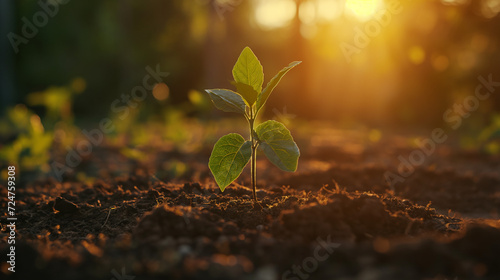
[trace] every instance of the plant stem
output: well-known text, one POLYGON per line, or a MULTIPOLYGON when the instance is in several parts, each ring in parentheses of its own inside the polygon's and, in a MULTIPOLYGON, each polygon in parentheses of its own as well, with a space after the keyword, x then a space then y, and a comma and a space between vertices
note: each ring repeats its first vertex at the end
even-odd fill
POLYGON ((253 192, 253 198, 255 202, 257 201, 256 192, 256 155, 257 145, 256 140, 254 137, 254 117, 252 111, 251 113, 251 117, 249 121, 250 127, 251 148, 252 149, 251 158, 251 181, 253 192))
POLYGON ((256 192, 256 147, 254 146, 252 147, 251 168, 251 175, 252 179, 253 195, 254 201, 257 201, 256 192))

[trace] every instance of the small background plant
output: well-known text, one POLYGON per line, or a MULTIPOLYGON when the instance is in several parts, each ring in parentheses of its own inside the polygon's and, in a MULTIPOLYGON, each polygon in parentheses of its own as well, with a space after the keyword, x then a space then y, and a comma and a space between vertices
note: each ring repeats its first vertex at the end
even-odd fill
POLYGON ((231 133, 220 138, 215 145, 209 160, 209 167, 220 189, 224 191, 227 186, 237 179, 246 165, 251 161, 251 181, 254 199, 256 202, 256 156, 257 148, 261 147, 265 155, 271 162, 282 170, 292 172, 296 171, 300 152, 289 131, 282 123, 272 120, 266 121, 255 127, 255 121, 260 110, 264 105, 268 98, 283 76, 291 69, 301 63, 301 61, 294 61, 277 73, 268 83, 264 89, 262 89, 264 78, 263 68, 260 62, 250 48, 246 47, 240 55, 232 71, 237 92, 226 89, 212 89, 206 90, 216 107, 222 111, 239 113, 245 116, 249 124, 250 140, 246 140, 240 135, 236 133, 231 133))

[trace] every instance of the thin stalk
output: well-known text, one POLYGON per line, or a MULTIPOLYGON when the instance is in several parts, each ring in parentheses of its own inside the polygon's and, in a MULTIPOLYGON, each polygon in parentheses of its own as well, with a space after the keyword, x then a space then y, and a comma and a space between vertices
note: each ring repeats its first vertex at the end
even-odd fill
POLYGON ((250 114, 251 113, 249 121, 250 127, 251 148, 252 149, 251 158, 251 181, 253 192, 253 198, 255 202, 257 201, 256 192, 256 158, 257 142, 255 138, 254 137, 254 116, 252 110, 251 110, 250 114))
POLYGON ((256 192, 256 150, 257 150, 255 146, 252 147, 251 166, 251 173, 252 179, 253 195, 254 201, 257 201, 256 192))

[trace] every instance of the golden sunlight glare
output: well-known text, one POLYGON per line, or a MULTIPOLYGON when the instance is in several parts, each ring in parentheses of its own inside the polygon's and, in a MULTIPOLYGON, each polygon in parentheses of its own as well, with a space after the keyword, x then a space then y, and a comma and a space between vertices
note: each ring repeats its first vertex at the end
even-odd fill
POLYGON ((328 21, 333 20, 341 15, 343 11, 343 6, 341 2, 340 1, 332 0, 317 0, 317 4, 318 16, 320 20, 323 20, 328 21))
POLYGON ((340 1, 332 0, 317 0, 315 1, 308 1, 304 2, 300 5, 299 12, 299 17, 302 23, 308 24, 312 24, 316 22, 327 22, 333 20, 341 15, 343 10, 343 5, 340 1))
POLYGON ((380 7, 381 3, 379 0, 346 0, 345 4, 346 12, 361 21, 366 21, 372 18, 380 7))
POLYGON ((296 12, 296 5, 295 1, 291 0, 258 0, 256 4, 255 13, 256 21, 261 27, 270 29, 275 28, 279 28, 288 25, 295 16, 296 12))

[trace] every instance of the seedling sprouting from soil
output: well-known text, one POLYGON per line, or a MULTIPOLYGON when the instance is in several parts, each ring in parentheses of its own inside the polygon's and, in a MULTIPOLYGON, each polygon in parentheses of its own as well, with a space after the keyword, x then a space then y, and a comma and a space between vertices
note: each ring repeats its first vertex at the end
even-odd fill
POLYGON ((215 145, 209 160, 209 167, 220 189, 224 191, 226 187, 239 177, 244 167, 251 161, 251 181, 254 199, 256 202, 256 149, 260 146, 268 159, 280 169, 291 172, 296 171, 300 152, 289 131, 282 123, 272 120, 266 121, 255 127, 255 122, 257 115, 266 102, 271 93, 285 74, 291 69, 302 62, 296 61, 291 63, 272 78, 263 90, 262 88, 264 77, 263 68, 258 59, 248 46, 240 55, 232 71, 237 92, 225 89, 216 89, 206 90, 216 107, 222 111, 239 113, 244 115, 248 122, 250 131, 250 140, 245 140, 240 134, 232 133, 221 137, 215 145))

